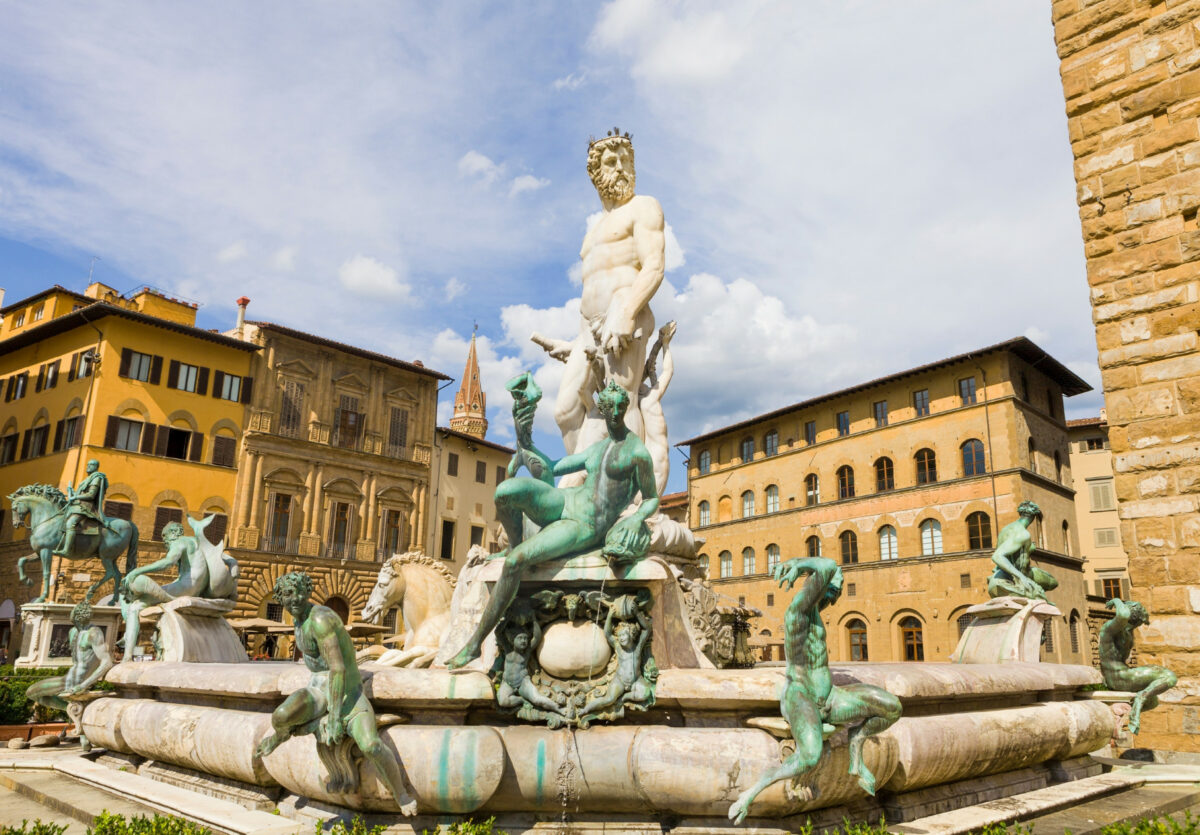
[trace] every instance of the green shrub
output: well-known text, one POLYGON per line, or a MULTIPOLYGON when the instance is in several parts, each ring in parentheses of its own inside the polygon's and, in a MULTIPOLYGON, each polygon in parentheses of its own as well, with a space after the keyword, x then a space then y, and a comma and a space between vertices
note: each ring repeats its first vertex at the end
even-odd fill
POLYGON ((1197 835, 1200 831, 1200 818, 1185 810, 1181 821, 1171 817, 1160 817, 1144 818, 1132 823, 1123 823, 1109 824, 1101 829, 1101 835, 1197 835))
MULTIPOLYGON (((64 676, 70 669, 65 667, 55 668, 14 670, 11 665, 0 666, 0 725, 26 723, 32 719, 38 722, 62 722, 68 720, 64 712, 45 708, 39 705, 35 705, 25 697, 26 690, 37 681, 52 676, 64 676)), ((92 690, 113 691, 114 686, 104 680, 94 685, 92 690)))
POLYGON ((355 816, 348 827, 342 820, 335 821, 328 830, 324 830, 321 821, 317 822, 315 828, 316 835, 320 835, 324 832, 330 835, 380 835, 386 828, 383 824, 368 828, 362 816, 355 816))
POLYGON ((494 816, 482 821, 476 821, 470 818, 450 824, 446 828, 432 831, 423 829, 422 835, 506 835, 503 831, 494 829, 495 820, 494 816))
POLYGON ((213 835, 212 830, 201 825, 173 816, 155 815, 151 818, 142 816, 129 818, 119 815, 102 812, 88 829, 88 835, 213 835))
POLYGON ((68 826, 52 823, 45 823, 40 820, 36 820, 31 824, 27 819, 22 821, 20 826, 6 825, 0 825, 0 835, 62 835, 68 826))

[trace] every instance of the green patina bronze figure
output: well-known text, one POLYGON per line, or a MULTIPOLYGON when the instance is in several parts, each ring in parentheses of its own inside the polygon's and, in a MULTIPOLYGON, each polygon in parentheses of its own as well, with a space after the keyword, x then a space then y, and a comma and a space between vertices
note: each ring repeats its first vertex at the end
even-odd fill
POLYGON ((261 741, 256 749, 256 756, 267 756, 291 736, 313 734, 317 736, 319 754, 331 772, 330 792, 351 792, 356 788, 357 774, 353 767, 338 766, 337 761, 347 750, 345 743, 350 740, 374 766, 377 773, 388 787, 404 815, 416 814, 417 803, 396 757, 383 743, 378 733, 374 711, 363 689, 363 680, 357 665, 354 646, 338 615, 329 608, 311 603, 312 579, 303 572, 291 572, 279 578, 274 587, 274 596, 292 616, 295 624, 294 637, 305 664, 313 674, 309 685, 292 693, 272 714, 273 732, 261 741))
MULTIPOLYGON (((114 665, 102 628, 91 625, 92 607, 85 600, 75 605, 71 612, 72 629, 69 634, 72 664, 66 675, 43 679, 29 687, 26 692, 26 698, 44 707, 66 711, 75 720, 77 733, 81 730, 78 720, 83 711, 67 698, 84 693, 104 677, 114 665)), ((81 734, 81 741, 86 749, 87 743, 81 734)))
POLYGON ((997 568, 988 581, 988 593, 991 598, 1011 596, 1045 601, 1047 592, 1056 588, 1059 584, 1053 576, 1032 564, 1030 557, 1035 544, 1028 530, 1034 519, 1042 514, 1036 502, 1024 501, 1018 507, 1019 519, 1007 525, 1000 531, 997 546, 991 557, 997 568))
MULTIPOLYGON (((655 484, 652 459, 643 442, 626 427, 625 416, 630 400, 627 392, 611 381, 597 397, 597 406, 606 423, 608 437, 579 453, 567 456, 552 464, 553 476, 583 471, 586 477, 580 486, 558 488, 536 478, 512 478, 502 482, 495 492, 496 513, 508 536, 510 547, 494 557, 505 562, 477 628, 462 649, 446 665, 454 670, 479 657, 484 639, 493 631, 514 599, 527 567, 603 546, 605 556, 617 562, 641 559, 649 548, 650 534, 644 520, 657 510, 659 501, 655 484), (525 539, 524 516, 541 529, 525 539), (630 515, 620 518, 640 492, 642 501, 630 515)), ((532 409, 528 410, 527 420, 532 421, 532 409)))
POLYGON ((772 576, 782 588, 790 589, 802 575, 809 574, 800 592, 794 596, 785 614, 785 639, 786 677, 780 709, 795 742, 795 750, 777 767, 765 773, 752 787, 741 794, 729 810, 729 818, 738 824, 744 820, 754 799, 764 790, 780 780, 789 779, 799 782, 816 767, 822 756, 826 732, 832 733, 837 725, 858 723, 849 733, 849 773, 857 777, 859 785, 870 795, 875 795, 876 779, 863 760, 863 747, 866 739, 885 730, 900 718, 903 709, 899 699, 882 688, 865 684, 834 686, 828 662, 826 631, 820 615, 821 610, 837 601, 842 591, 843 579, 841 569, 831 560, 817 557, 792 559, 777 566, 772 576))
POLYGON ((1132 650, 1135 629, 1150 622, 1150 617, 1141 603, 1112 599, 1105 604, 1107 608, 1114 610, 1114 617, 1104 624, 1100 631, 1098 647, 1102 672, 1106 686, 1113 690, 1135 693, 1131 707, 1128 726, 1130 732, 1135 735, 1139 732, 1141 713, 1157 706, 1159 695, 1175 686, 1178 677, 1165 667, 1148 665, 1129 668, 1127 661, 1132 650))
POLYGON ((40 558, 42 569, 41 594, 31 602, 44 602, 50 586, 52 557, 56 555, 70 559, 99 558, 105 569, 105 574, 88 588, 84 599, 89 601, 99 587, 110 579, 114 580, 114 591, 119 591, 121 574, 115 560, 124 552, 127 572, 137 565, 138 528, 127 520, 104 517, 102 510, 107 481, 95 458, 87 462, 87 476, 77 489, 68 486, 68 494, 63 494, 55 485, 35 484, 22 486, 7 497, 12 504, 14 529, 24 526, 30 529, 29 544, 33 553, 18 560, 18 578, 28 586, 35 582, 25 574, 25 563, 40 558), (86 530, 82 527, 90 520, 96 530, 86 530))

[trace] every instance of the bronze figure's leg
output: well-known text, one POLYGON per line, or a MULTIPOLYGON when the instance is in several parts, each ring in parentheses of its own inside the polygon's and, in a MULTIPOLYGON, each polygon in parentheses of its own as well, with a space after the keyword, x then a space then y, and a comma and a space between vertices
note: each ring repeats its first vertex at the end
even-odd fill
POLYGON ((297 729, 321 717, 327 711, 323 696, 312 687, 306 687, 291 694, 272 714, 273 733, 260 742, 256 750, 256 756, 266 756, 293 735, 297 729))
POLYGON ((27 699, 45 707, 66 711, 70 703, 58 696, 65 688, 65 676, 57 676, 40 681, 30 686, 25 693, 27 699))
POLYGON ((359 705, 366 705, 366 709, 358 709, 347 725, 347 732, 365 757, 373 764, 380 779, 387 785, 403 814, 410 816, 415 814, 417 805, 412 788, 401 770, 397 757, 382 741, 376 727, 375 717, 365 696, 360 696, 359 705))
POLYGON ((814 703, 798 693, 795 688, 788 687, 780 707, 789 724, 796 744, 796 750, 779 766, 766 772, 752 787, 741 794, 729 810, 729 818, 736 824, 740 824, 746 817, 753 801, 761 792, 776 782, 789 778, 799 780, 815 767, 820 760, 823 751, 822 718, 814 703))
POLYGON ((863 720, 849 734, 848 746, 850 758, 849 773, 857 776, 859 785, 869 794, 873 796, 876 790, 875 776, 865 765, 862 754, 864 743, 868 737, 876 735, 894 724, 901 717, 902 705, 896 696, 876 686, 859 684, 842 687, 834 687, 830 697, 828 722, 837 726, 863 720))

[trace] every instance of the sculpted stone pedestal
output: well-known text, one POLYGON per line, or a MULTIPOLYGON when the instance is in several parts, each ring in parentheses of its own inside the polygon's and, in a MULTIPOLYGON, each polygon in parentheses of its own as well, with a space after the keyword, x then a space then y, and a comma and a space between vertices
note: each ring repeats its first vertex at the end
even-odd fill
POLYGON ((976 664, 980 663, 1039 662, 1044 621, 1052 617, 1061 617, 1061 611, 1047 601, 1017 597, 999 597, 967 609, 966 614, 974 615, 974 619, 967 628, 950 660, 956 663, 976 664))
POLYGON ((223 616, 235 607, 232 601, 202 599, 194 597, 183 597, 143 610, 142 619, 147 620, 156 616, 162 648, 162 661, 212 662, 235 663, 248 661, 247 654, 236 634, 223 616))
MULTIPOLYGON (((70 616, 74 603, 60 603, 44 602, 26 604, 21 607, 22 633, 20 654, 14 662, 16 668, 62 667, 72 665, 69 636, 72 625, 70 616)), ((120 635, 120 611, 118 607, 93 605, 92 625, 101 628, 104 632, 110 651, 115 654, 116 641, 120 635)))

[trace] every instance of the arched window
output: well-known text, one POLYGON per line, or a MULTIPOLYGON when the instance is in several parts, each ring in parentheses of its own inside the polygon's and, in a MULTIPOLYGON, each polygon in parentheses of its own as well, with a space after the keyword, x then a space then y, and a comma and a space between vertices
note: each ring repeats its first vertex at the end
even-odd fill
POLYGON ((767 569, 768 573, 772 573, 779 564, 781 560, 781 552, 780 547, 776 544, 769 544, 766 549, 767 553, 767 569))
POLYGON ((958 637, 961 639, 966 630, 974 619, 975 615, 964 613, 957 618, 958 637))
POLYGON ((991 549, 993 545, 990 521, 989 515, 981 511, 977 511, 968 515, 967 520, 969 550, 991 549))
POLYGON ((698 504, 698 526, 704 526, 710 524, 710 503, 705 499, 698 504))
POLYGON ((816 473, 811 473, 805 477, 805 487, 806 505, 810 506, 818 504, 820 500, 819 483, 819 478, 816 473))
POLYGON ((743 564, 743 575, 748 576, 756 574, 756 555, 754 549, 750 547, 745 547, 742 552, 743 564))
POLYGON ((1055 451, 1053 458, 1054 458, 1055 472, 1055 477, 1057 481, 1062 482, 1062 459, 1059 452, 1055 451))
POLYGON ((917 452, 915 456, 916 466, 916 478, 918 484, 925 484, 937 482, 936 458, 935 453, 930 449, 924 448, 917 452))
POLYGON ((914 616, 908 616, 901 621, 900 625, 904 656, 904 661, 924 661, 923 638, 923 629, 921 621, 914 616))
POLYGON ((722 551, 719 555, 719 576, 723 578, 732 576, 732 554, 728 551, 722 551))
POLYGON ((868 661, 867 627, 863 620, 856 618, 847 623, 847 630, 851 661, 868 661))
POLYGON ((1071 541, 1069 523, 1064 520, 1062 524, 1062 536, 1063 548, 1062 553, 1069 556, 1071 555, 1071 541))
POLYGON ((980 475, 986 473, 983 443, 977 439, 969 439, 961 447, 962 454, 963 476, 980 475))
POLYGON ((699 453, 698 462, 698 466, 699 474, 703 475, 709 473, 711 468, 711 454, 709 450, 704 450, 699 453))
POLYGON ((764 437, 764 452, 765 456, 773 456, 778 453, 779 439, 779 435, 777 430, 770 430, 764 437))
POLYGON ((343 624, 349 621, 350 610, 349 605, 344 599, 339 596, 331 596, 326 599, 323 605, 334 611, 342 621, 343 624))
POLYGON ((854 476, 853 469, 848 465, 844 465, 837 470, 838 492, 839 499, 844 499, 853 498, 855 494, 854 476))
POLYGON ((842 564, 854 564, 858 563, 858 552, 857 535, 852 531, 848 530, 839 535, 842 564))
POLYGON ((1072 654, 1078 654, 1080 650, 1079 633, 1079 629, 1080 617, 1078 611, 1072 611, 1069 621, 1069 630, 1070 646, 1072 654))
POLYGON ((1043 640, 1042 647, 1044 654, 1049 654, 1053 653, 1055 648, 1054 643, 1054 626, 1052 618, 1044 620, 1043 640))
POLYGON ((887 457, 881 457, 875 461, 876 486, 877 492, 885 492, 895 489, 893 461, 887 457))
POLYGON ((768 485, 765 492, 766 498, 766 513, 775 513, 779 511, 779 489, 777 485, 768 485))
POLYGON ((700 554, 698 558, 698 563, 702 572, 707 576, 709 567, 709 556, 706 554, 700 554))
POLYGON ((1032 436, 1027 440, 1028 462, 1028 466, 1031 471, 1035 473, 1038 472, 1036 464, 1036 446, 1032 436))
POLYGON ((821 540, 815 535, 807 538, 806 543, 806 553, 808 557, 821 557, 822 555, 821 540))
POLYGON ((896 530, 892 525, 885 525, 879 529, 878 534, 880 556, 881 560, 894 560, 898 558, 898 542, 896 530))
POLYGON ((755 515, 755 499, 753 491, 746 491, 741 495, 742 507, 742 516, 745 518, 751 517, 755 515))
POLYGON ((920 528, 923 556, 938 555, 943 553, 942 529, 940 523, 934 519, 927 519, 920 523, 920 528))
POLYGON ((749 462, 754 458, 755 444, 753 437, 747 437, 742 440, 740 445, 741 459, 744 462, 749 462))

